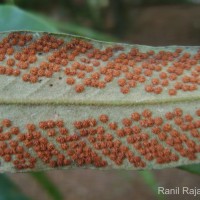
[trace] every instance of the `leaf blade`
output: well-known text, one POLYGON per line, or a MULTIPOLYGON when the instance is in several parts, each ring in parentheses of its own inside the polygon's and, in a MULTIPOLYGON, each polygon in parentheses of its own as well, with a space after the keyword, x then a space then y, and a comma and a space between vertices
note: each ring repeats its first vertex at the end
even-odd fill
POLYGON ((5 6, 0 6, 0 31, 6 31, 21 30, 25 30, 44 31, 57 32, 57 30, 51 23, 44 20, 43 18, 39 17, 36 16, 32 14, 22 10, 19 8, 15 6, 9 5, 3 5, 5 6))
POLYGON ((72 35, 22 31, 15 33, 1 33, 0 37, 2 44, 7 43, 14 49, 15 53, 1 58, 0 95, 0 110, 3 129, 0 138, 3 142, 0 157, 2 164, 1 171, 22 171, 51 169, 55 167, 63 169, 78 167, 94 168, 99 167, 106 169, 112 168, 135 169, 158 169, 195 163, 199 163, 199 118, 200 114, 199 107, 200 94, 199 85, 199 47, 179 47, 175 46, 163 47, 155 47, 102 42, 72 35), (10 144, 14 138, 25 152, 31 154, 24 165, 17 155, 8 156, 4 146, 10 144), (8 136, 13 127, 9 127, 7 118, 13 122, 13 126, 17 126, 20 130, 20 136, 8 136), (64 127, 56 126, 57 120, 63 120, 64 127), (23 74, 12 75, 13 68, 23 74), (30 123, 33 123, 36 130, 29 130, 30 123), (151 82, 153 91, 148 91, 147 87, 151 82), (104 123, 105 115, 110 119, 104 123), (13 57, 16 63, 12 66, 13 57), (28 38, 24 44, 24 38, 28 38), (72 85, 75 80, 76 86, 72 85))
POLYGON ((27 197, 22 193, 21 192, 18 188, 6 175, 2 174, 0 174, 0 199, 3 200, 10 200, 14 199, 19 200, 28 200, 29 198, 27 197))
POLYGON ((187 171, 191 173, 200 175, 200 165, 199 164, 196 164, 192 165, 181 166, 178 168, 186 171, 187 171))
POLYGON ((30 175, 43 187, 52 198, 53 199, 57 200, 58 199, 62 200, 63 198, 62 194, 60 192, 56 186, 54 184, 48 177, 44 172, 31 172, 30 175))

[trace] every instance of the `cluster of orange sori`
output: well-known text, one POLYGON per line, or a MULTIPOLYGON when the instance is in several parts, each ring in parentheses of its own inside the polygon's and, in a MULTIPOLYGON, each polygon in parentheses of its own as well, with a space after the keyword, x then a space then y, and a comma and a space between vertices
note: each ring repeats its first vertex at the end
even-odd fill
POLYGON ((39 63, 39 66, 33 66, 37 62, 39 54, 47 53, 52 50, 57 48, 62 45, 64 41, 60 39, 56 39, 55 37, 48 35, 44 35, 34 42, 31 34, 10 33, 6 38, 4 38, 0 44, 2 52, 4 52, 3 56, 1 60, 2 61, 6 62, 6 65, 0 65, 0 74, 12 76, 19 76, 23 72, 22 76, 22 80, 26 82, 37 83, 39 77, 43 76, 47 77, 51 77, 54 71, 57 72, 61 68, 57 65, 52 65, 54 64, 49 65, 49 63, 44 61, 44 62, 39 63), (8 46, 8 50, 4 48, 8 46), (16 49, 20 46, 20 50, 16 49))
POLYGON ((181 157, 190 160, 196 160, 200 150, 200 132, 200 109, 197 109, 195 115, 185 114, 181 108, 174 108, 172 111, 166 112, 163 117, 153 116, 152 110, 144 109, 142 113, 134 112, 128 117, 124 118, 119 122, 110 121, 108 114, 100 114, 99 119, 89 118, 82 120, 77 120, 73 122, 73 134, 66 128, 63 120, 55 120, 40 121, 38 125, 31 123, 26 124, 26 130, 23 134, 18 127, 12 125, 12 122, 8 119, 2 119, 0 129, 0 157, 6 162, 11 162, 17 170, 29 169, 36 168, 38 158, 43 164, 52 168, 59 167, 68 166, 73 164, 79 166, 87 166, 104 167, 108 166, 108 161, 117 166, 123 165, 126 160, 136 168, 144 168, 148 166, 148 162, 152 162, 159 165, 178 162, 181 157))
POLYGON ((17 137, 20 133, 20 131, 18 127, 12 126, 12 124, 10 120, 9 119, 5 119, 1 121, 2 126, 0 126, 0 157, 2 157, 5 162, 12 162, 15 168, 19 170, 26 169, 28 168, 31 169, 35 168, 36 158, 33 156, 27 151, 25 149, 18 138, 17 137))
POLYGON ((184 92, 197 90, 200 83, 200 51, 193 53, 187 52, 187 48, 178 48, 175 50, 162 50, 158 51, 150 50, 142 52, 137 48, 133 48, 128 51, 129 46, 111 44, 104 48, 98 49, 98 44, 102 44, 98 42, 92 44, 90 41, 82 39, 72 39, 68 42, 64 42, 61 36, 54 36, 50 34, 41 34, 40 38, 33 39, 33 35, 29 33, 12 33, 0 41, 0 62, 4 61, 5 65, 0 65, 0 75, 6 75, 21 76, 23 81, 33 83, 37 83, 43 77, 50 78, 54 76, 54 73, 61 72, 67 76, 66 81, 67 85, 73 87, 77 93, 84 92, 86 87, 93 87, 99 89, 104 89, 114 80, 116 80, 122 94, 126 94, 130 92, 139 85, 144 85, 144 91, 150 93, 159 94, 167 89, 169 95, 176 95, 178 91, 184 92), (38 57, 42 54, 42 61, 38 57))
MULTIPOLYGON (((29 148, 33 149, 37 156, 39 158, 46 164, 51 167, 66 166, 71 164, 71 161, 65 157, 65 155, 58 150, 54 144, 48 141, 47 137, 41 135, 41 131, 39 131, 37 130, 35 125, 33 124, 27 124, 26 127, 28 131, 24 134, 20 134, 19 136, 19 140, 22 141, 26 148, 31 149, 29 148)), ((60 126, 59 122, 55 122, 51 120, 50 120, 46 122, 40 122, 39 125, 40 128, 50 129, 50 127, 59 126, 60 126)))
MULTIPOLYGON (((0 74, 2 74, 10 76, 19 76, 20 74, 20 69, 15 65, 18 65, 18 62, 16 62, 17 58, 15 55, 19 55, 19 53, 15 52, 14 46, 18 46, 22 47, 32 40, 32 36, 33 35, 29 34, 12 33, 8 35, 8 37, 3 38, 1 42, 0 40, 0 62, 5 61, 6 61, 6 66, 0 65, 0 74)), ((28 60, 29 59, 29 55, 26 55, 26 60, 28 60)), ((25 57, 23 54, 22 60, 24 60, 25 62, 25 57)))
MULTIPOLYGON (((109 119, 107 115, 103 114, 99 116, 99 123, 102 123, 102 126, 98 125, 97 126, 97 121, 95 119, 91 118, 85 120, 77 121, 74 122, 74 127, 78 129, 79 131, 80 136, 84 137, 88 138, 87 139, 92 145, 96 151, 100 151, 103 155, 107 157, 117 165, 122 165, 124 160, 128 159, 130 163, 134 165, 134 167, 138 167, 143 168, 147 165, 146 164, 142 159, 140 156, 136 156, 133 151, 130 150, 129 147, 122 143, 123 142, 119 139, 115 138, 115 135, 108 133, 106 133, 105 125, 109 122, 109 119)), ((117 129, 117 124, 112 122, 109 125, 111 130, 117 129)))
POLYGON ((103 167, 107 165, 106 161, 102 160, 102 158, 95 153, 84 141, 80 140, 80 138, 77 134, 71 135, 68 134, 68 129, 64 127, 64 122, 61 120, 55 121, 51 120, 39 122, 39 127, 32 123, 26 124, 26 132, 24 133, 21 132, 18 127, 11 126, 11 122, 8 118, 1 121, 2 126, 0 128, 0 157, 2 157, 5 162, 12 162, 14 166, 17 170, 20 170, 36 168, 36 164, 39 158, 45 166, 46 165, 52 168, 59 167, 67 166, 75 162, 77 166, 88 165, 93 165, 96 167, 103 167), (56 140, 53 142, 49 142, 47 137, 51 137, 56 140), (43 131, 37 129, 39 128, 43 131))
MULTIPOLYGON (((145 109, 142 113, 134 112, 131 114, 130 118, 126 118, 122 119, 121 125, 116 122, 110 122, 108 115, 104 114, 99 116, 99 121, 94 118, 90 118, 83 120, 75 121, 73 125, 78 130, 78 136, 86 138, 92 145, 96 151, 106 156, 117 165, 122 165, 124 160, 126 159, 136 167, 142 168, 146 166, 146 162, 155 160, 157 164, 164 164, 178 161, 180 157, 185 157, 191 160, 197 159, 196 154, 200 152, 200 146, 198 142, 200 138, 199 130, 200 126, 200 120, 194 120, 190 114, 185 114, 184 116, 182 109, 176 108, 171 112, 167 112, 164 117, 153 117, 152 111, 145 109), (139 156, 132 151, 134 148, 139 156), (123 141, 125 136, 127 143, 123 141)), ((200 118, 200 108, 196 112, 196 116, 200 118)))
POLYGON ((93 165, 96 167, 103 167, 107 165, 107 162, 105 161, 99 156, 87 145, 85 141, 82 140, 78 134, 68 134, 68 129, 65 128, 64 125, 63 121, 61 120, 55 122, 51 120, 47 121, 44 121, 39 123, 40 128, 44 129, 48 135, 50 137, 54 137, 54 138, 59 145, 59 147, 64 153, 65 151, 64 155, 66 155, 74 162, 79 166, 88 165, 93 165), (59 128, 57 131, 56 127, 55 129, 56 123, 59 128))
MULTIPOLYGON (((200 127, 200 120, 194 121, 191 115, 187 114, 184 117, 181 108, 177 108, 172 112, 167 112, 165 116, 166 120, 172 121, 164 123, 163 118, 159 117, 152 117, 151 111, 146 110, 141 114, 134 112, 131 117, 134 121, 138 121, 138 125, 132 127, 132 130, 128 128, 129 129, 121 129, 118 133, 119 137, 124 137, 125 135, 134 133, 135 134, 127 137, 128 143, 133 143, 134 147, 143 155, 144 155, 147 160, 152 160, 156 158, 157 163, 166 163, 171 161, 175 161, 179 159, 178 154, 171 154, 168 148, 163 148, 159 141, 161 141, 169 146, 179 153, 181 156, 186 157, 191 160, 195 160, 196 158, 195 154, 200 152, 200 145, 188 137, 188 133, 185 133, 185 131, 189 131, 192 137, 200 139, 200 135, 198 131, 200 127), (153 139, 149 140, 149 135, 143 132, 144 128, 150 128, 153 134, 157 135, 157 137, 153 139), (142 116, 145 119, 141 119, 142 116), (178 131, 180 127, 181 131, 178 131), (176 128, 177 124, 179 126, 176 128)), ((123 122, 127 124, 128 119, 123 119, 127 121, 123 122)), ((199 109, 196 114, 199 116, 199 109)))

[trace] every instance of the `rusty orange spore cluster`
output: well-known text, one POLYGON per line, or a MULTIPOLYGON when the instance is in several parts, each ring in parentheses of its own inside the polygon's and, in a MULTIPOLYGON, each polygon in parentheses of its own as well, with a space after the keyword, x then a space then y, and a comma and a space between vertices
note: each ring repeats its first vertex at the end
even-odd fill
POLYGON ((55 78, 56 73, 62 73, 62 76, 66 76, 66 87, 72 87, 78 93, 84 92, 89 86, 100 90, 110 86, 109 85, 116 79, 116 88, 118 85, 120 93, 127 94, 134 91, 134 89, 141 85, 146 93, 160 94, 166 90, 170 96, 176 95, 180 92, 194 91, 198 89, 200 82, 200 49, 193 53, 187 52, 187 48, 178 48, 174 50, 161 50, 153 48, 143 52, 137 47, 128 48, 127 46, 111 44, 102 49, 98 49, 95 43, 83 39, 75 38, 67 42, 61 37, 45 33, 39 38, 34 38, 34 34, 14 32, 16 33, 11 33, 0 41, 0 75, 15 76, 20 76, 24 82, 34 83, 38 83, 44 78, 55 78), (40 56, 43 56, 41 61, 40 56))
POLYGON ((160 165, 177 162, 182 158, 189 160, 197 160, 200 150, 200 132, 200 109, 197 109, 193 116, 189 113, 184 113, 180 107, 165 113, 163 117, 153 115, 153 110, 145 109, 141 112, 133 112, 120 121, 111 121, 110 117, 105 113, 100 115, 98 119, 90 118, 74 121, 70 126, 74 128, 69 132, 67 123, 62 120, 51 120, 41 121, 37 124, 31 122, 26 124, 22 132, 19 127, 15 126, 11 120, 7 119, 1 120, 0 131, 0 163, 2 158, 6 162, 12 164, 16 170, 22 170, 38 168, 38 162, 51 168, 67 166, 93 166, 95 167, 120 166, 127 162, 134 168, 144 168, 153 163, 160 165))

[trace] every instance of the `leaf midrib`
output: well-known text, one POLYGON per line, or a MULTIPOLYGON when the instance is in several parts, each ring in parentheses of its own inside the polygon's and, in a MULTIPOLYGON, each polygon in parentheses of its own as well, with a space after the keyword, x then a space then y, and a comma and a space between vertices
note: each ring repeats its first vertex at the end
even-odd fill
POLYGON ((198 97, 188 97, 172 99, 158 100, 146 100, 135 102, 137 101, 105 101, 91 100, 87 101, 75 100, 68 100, 64 99, 54 100, 49 100, 45 99, 41 100, 29 99, 25 100, 13 99, 0 99, 0 105, 46 105, 72 105, 99 106, 136 106, 147 105, 166 104, 180 103, 193 102, 199 102, 200 100, 200 96, 196 96, 198 97))

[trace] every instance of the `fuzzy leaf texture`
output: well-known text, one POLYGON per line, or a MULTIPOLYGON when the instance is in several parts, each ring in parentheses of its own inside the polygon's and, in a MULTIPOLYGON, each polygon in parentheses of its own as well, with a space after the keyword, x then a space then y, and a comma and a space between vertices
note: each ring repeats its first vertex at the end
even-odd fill
POLYGON ((200 159, 200 104, 200 48, 196 46, 175 46, 155 47, 140 45, 133 45, 103 42, 72 35, 41 32, 19 31, 17 32, 0 32, 0 172, 18 172, 44 170, 56 168, 61 169, 75 168, 126 169, 159 169, 199 163, 200 159))

